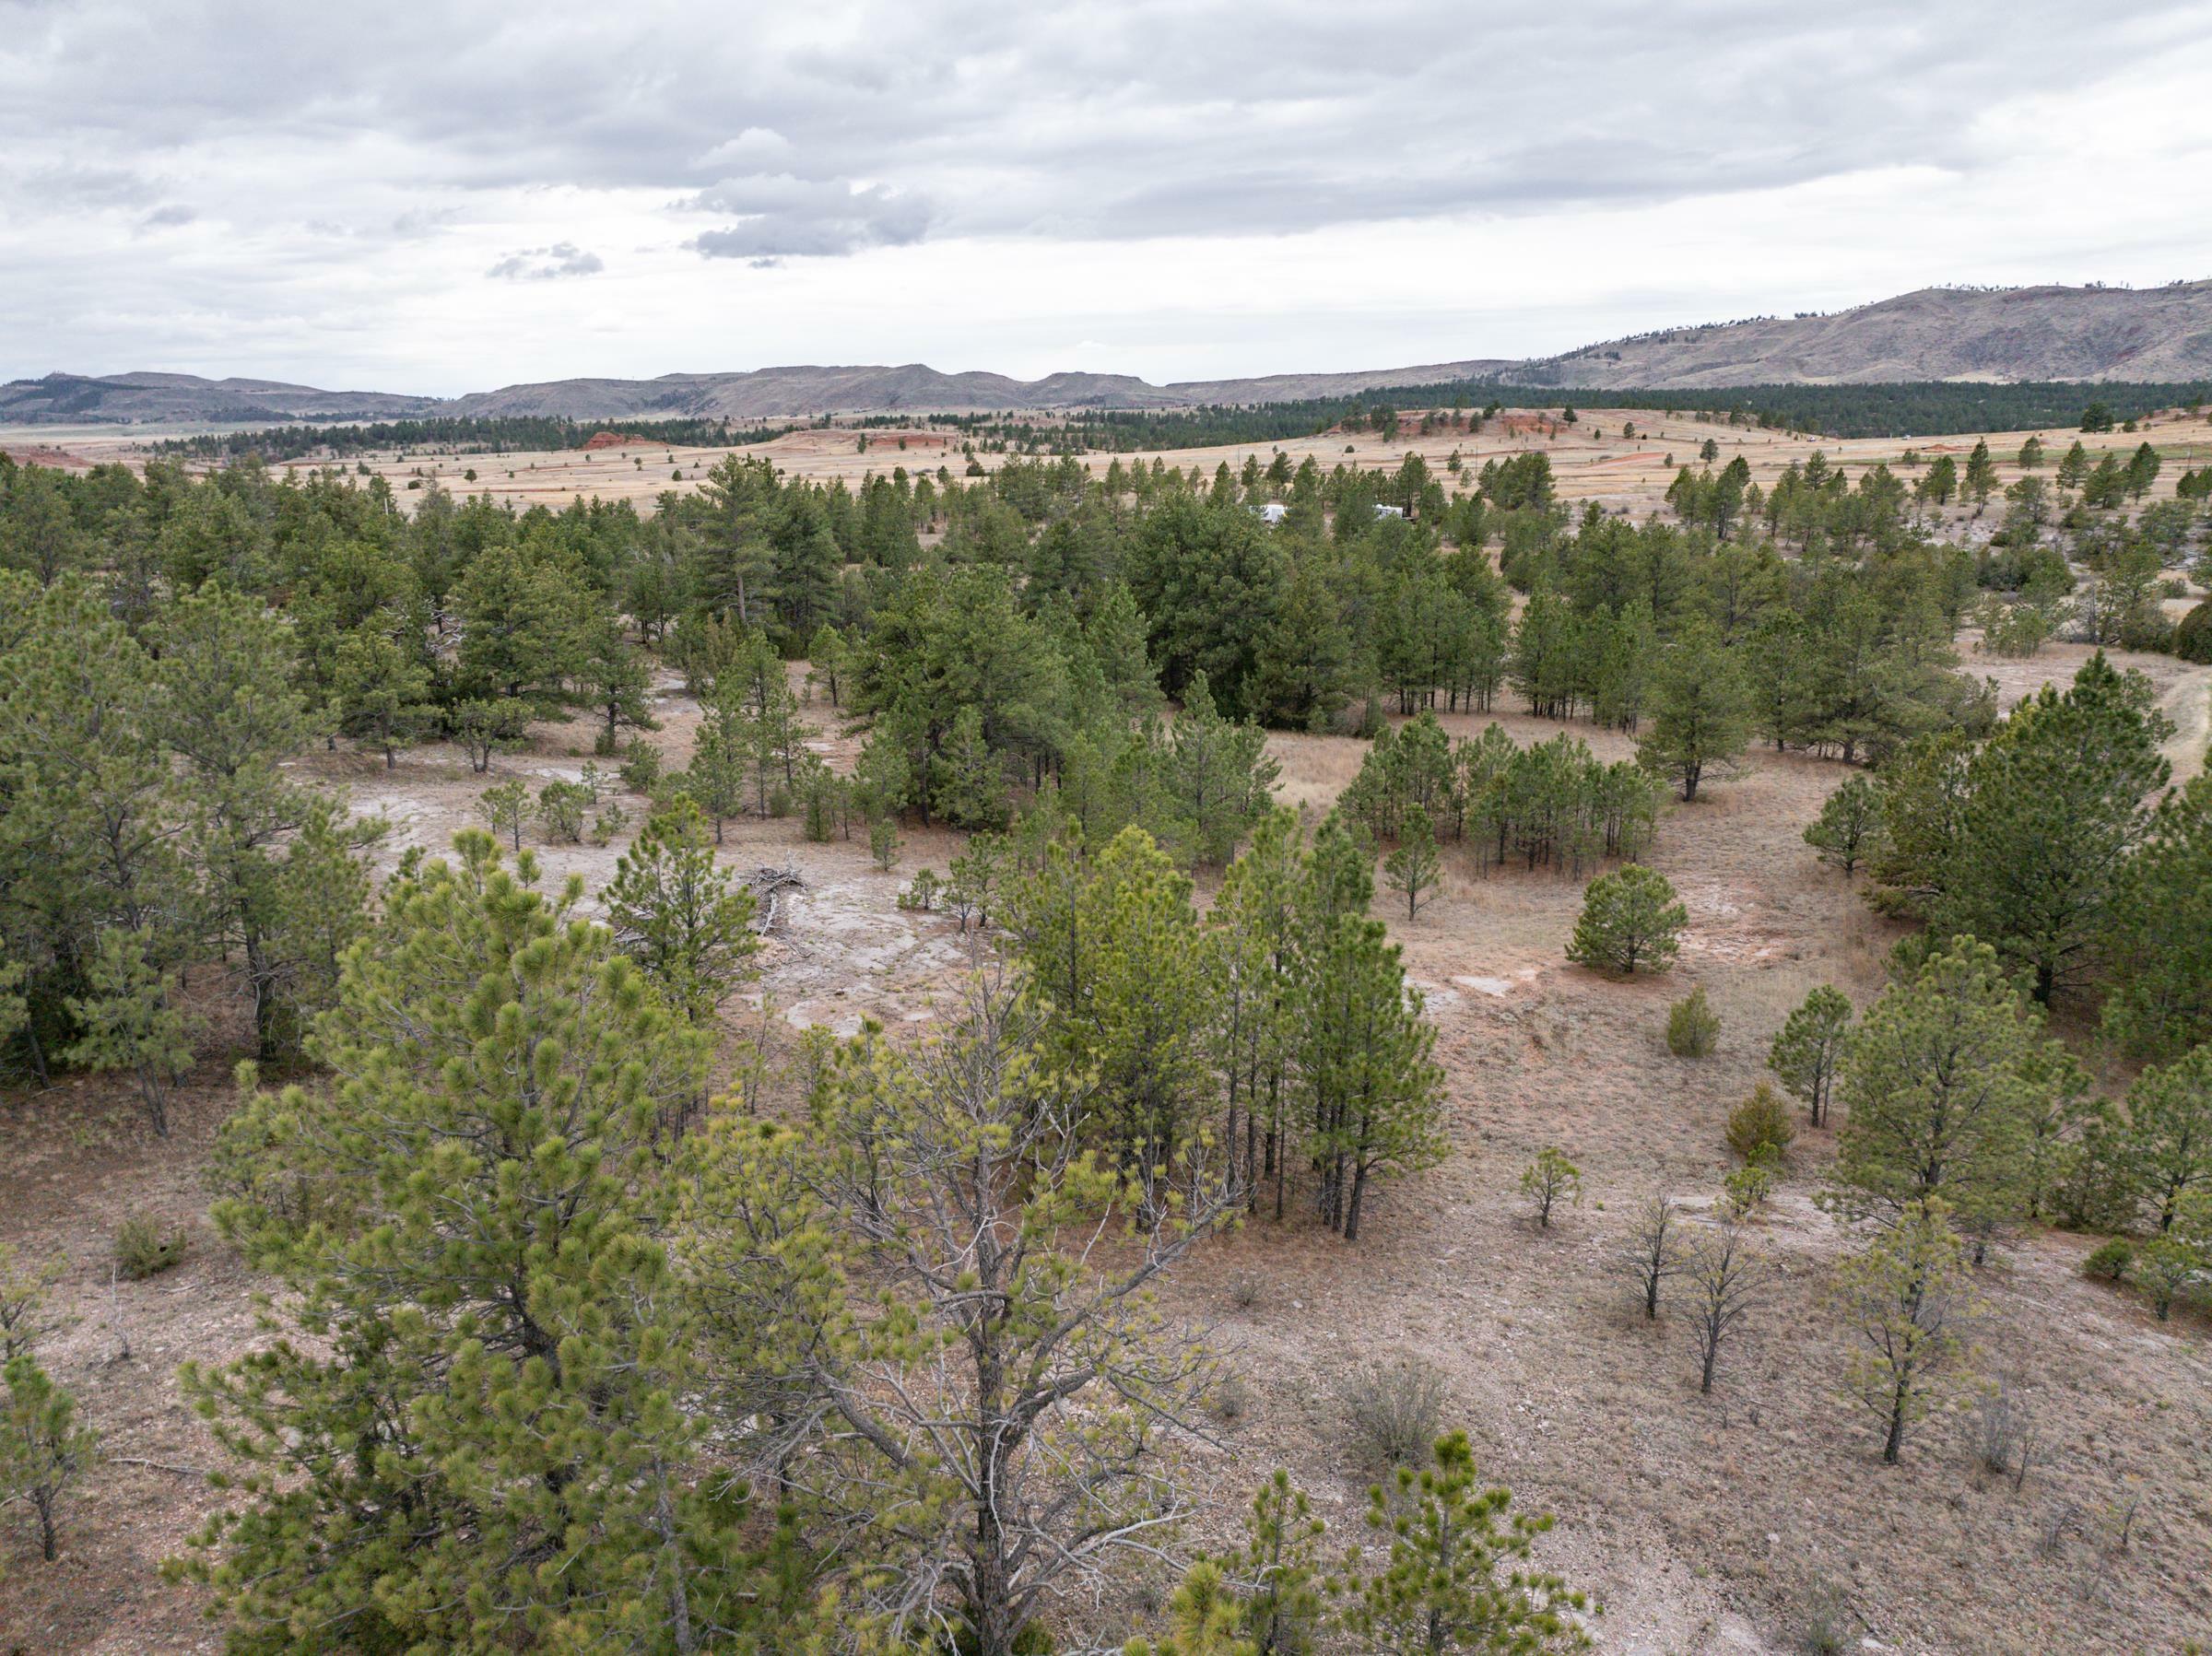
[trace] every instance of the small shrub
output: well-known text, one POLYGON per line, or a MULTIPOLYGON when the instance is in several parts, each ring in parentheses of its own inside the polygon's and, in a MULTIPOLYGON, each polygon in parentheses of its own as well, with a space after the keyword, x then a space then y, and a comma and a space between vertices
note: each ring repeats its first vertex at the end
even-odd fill
POLYGON ((1804 1605, 1798 1647, 1805 1656, 1841 1656, 1856 1645, 1841 1594, 1831 1586, 1823 1584, 1807 1594, 1804 1605))
POLYGON ((633 738, 625 748, 620 775, 623 785, 629 792, 648 796, 652 795, 664 772, 664 762, 659 750, 641 738, 633 738))
POLYGON ((1340 1399, 1356 1449, 1363 1463, 1377 1468, 1418 1464, 1427 1456, 1440 1431, 1446 1390, 1441 1373, 1419 1360, 1405 1359, 1393 1363, 1370 1362, 1353 1370, 1342 1385, 1340 1399))
POLYGON ((1562 1200, 1577 1205, 1580 1200, 1579 1169, 1556 1146, 1546 1146, 1520 1177, 1520 1188, 1531 1203, 1540 1228, 1547 1228, 1554 1210, 1562 1200))
POLYGON ((143 1280, 171 1268, 180 1262, 185 1251, 186 1239, 182 1231, 166 1234, 151 1216, 141 1215, 127 1218, 117 1231, 114 1240, 114 1259, 119 1272, 129 1280, 143 1280))
POLYGON ((1700 1059, 1712 1053, 1721 1027, 1720 1017, 1710 1006, 1704 988, 1700 985, 1670 1009, 1666 1026, 1666 1042, 1669 1051, 1679 1058, 1700 1059))
POLYGON ((1747 1219, 1761 1207, 1771 1192, 1774 1182, 1774 1165, 1769 1154, 1764 1153, 1724 1177, 1723 1201, 1730 1216, 1738 1221, 1747 1219))
POLYGON ((628 822, 627 812, 619 805, 611 804, 597 815, 592 828, 590 836, 593 845, 606 848, 621 831, 628 822))
POLYGON ((594 791, 581 783, 557 781, 547 785, 538 794, 538 814, 541 827, 547 838, 574 843, 582 840, 586 812, 594 803, 594 791))
POLYGON ((915 875, 906 889, 900 893, 897 901, 900 909, 925 912, 934 911, 938 896, 941 883, 934 871, 924 868, 915 875))
POLYGON ((1232 1372, 1225 1375, 1211 1392, 1210 1401, 1215 1414, 1223 1423, 1234 1425, 1253 1413, 1253 1392, 1241 1377, 1232 1372))
POLYGON ((2025 1473, 2027 1458, 2031 1454, 2034 1437, 2033 1422, 2008 1380, 2001 1376, 1996 1384, 1983 1393, 1978 1405, 1974 1453, 1987 1472, 2002 1475, 2025 1473))
POLYGON ((2083 1270, 2086 1274, 2101 1277, 2113 1282, 2124 1281, 2134 1264, 2135 1246, 2125 1239, 2114 1238, 2099 1246, 2083 1262, 2083 1270))
POLYGON ((1757 1159, 1762 1151, 1769 1151, 1778 1158, 1786 1153, 1795 1134, 1790 1110, 1769 1085, 1761 1081, 1750 1096, 1729 1115, 1724 1135, 1728 1147, 1747 1162, 1757 1159))
POLYGON ((869 842, 871 857, 881 871, 888 873, 896 863, 900 843, 894 824, 888 816, 878 818, 870 825, 869 842))
POLYGON ((1241 1310, 1251 1310, 1259 1303, 1263 1296, 1264 1279, 1255 1273, 1244 1272, 1238 1274, 1230 1279, 1229 1286, 1229 1297, 1232 1305, 1241 1310))

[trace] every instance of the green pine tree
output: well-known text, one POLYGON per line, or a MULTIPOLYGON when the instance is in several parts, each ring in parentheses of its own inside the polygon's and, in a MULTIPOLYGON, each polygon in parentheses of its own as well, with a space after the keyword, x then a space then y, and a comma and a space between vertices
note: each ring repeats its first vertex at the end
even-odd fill
POLYGON ((1850 1041, 1853 1007, 1848 998, 1830 986, 1822 985, 1810 992, 1806 1000, 1789 1015, 1771 1044, 1767 1063, 1788 1090, 1806 1105, 1810 1124, 1817 1129, 1826 1124, 1830 1098, 1850 1041))
POLYGON ((1567 954, 1569 960, 1598 970, 1622 975, 1667 969, 1678 949, 1680 933, 1688 919, 1670 883, 1663 875, 1631 863, 1590 882, 1567 954))
POLYGON ((1871 1007, 1850 1043, 1839 1077, 1838 1095, 1846 1110, 1829 1199, 1846 1216, 1873 1216, 1895 1225, 1940 1197, 1963 1224, 2009 1216, 2024 1209, 2031 1127, 2047 1078, 2038 1065, 2040 1016, 2023 1004, 1991 947, 1968 937, 1927 957, 1914 975, 1891 986, 1871 1007))
POLYGON ((66 1491, 93 1463, 98 1454, 99 1432, 79 1423, 75 1397, 56 1385, 28 1351, 10 1357, 0 1370, 6 1395, 0 1399, 0 1508, 18 1500, 26 1501, 37 1521, 41 1557, 50 1563, 57 1559, 60 1509, 66 1491))
POLYGON ((1652 729, 1639 743, 1638 758, 1646 768, 1678 781, 1685 803, 1693 801, 1708 769, 1721 769, 1739 757, 1753 734, 1752 701, 1731 653, 1710 629, 1701 626, 1689 630, 1662 655, 1654 684, 1652 729))
POLYGON ((662 1127, 704 1084, 705 1042, 669 1015, 606 930, 577 918, 581 882, 547 899, 526 852, 510 872, 487 834, 458 836, 456 860, 412 867, 390 889, 375 931, 347 957, 337 999, 309 1043, 330 1080, 250 1099, 223 1131, 227 1158, 251 1174, 214 1210, 222 1233, 292 1290, 285 1315, 300 1333, 218 1369, 188 1364, 184 1385, 239 1463, 238 1502, 210 1522, 186 1571, 212 1588, 241 1652, 295 1650, 301 1629, 339 1629, 363 1648, 633 1648, 698 1650, 723 1615, 740 1615, 751 1580, 742 1504, 696 1462, 700 1422, 678 1403, 698 1382, 685 1314, 652 1214, 649 1180, 662 1127))
POLYGON ((711 1025, 724 998, 752 975, 759 941, 753 930, 754 898, 715 863, 702 814, 689 799, 679 799, 667 809, 655 813, 618 861, 616 875, 600 895, 619 946, 658 988, 667 1003, 696 1026, 711 1025))
POLYGON ((1523 1656, 1590 1648, 1581 1624, 1589 1601, 1559 1578, 1526 1566, 1535 1539, 1551 1526, 1550 1517, 1511 1512, 1511 1491, 1479 1485, 1466 1435, 1457 1430, 1436 1441, 1433 1465, 1419 1473, 1401 1466, 1394 1485, 1371 1489, 1367 1523, 1388 1550, 1371 1558, 1354 1548, 1340 1583, 1347 1627, 1372 1650, 1396 1656, 1447 1656, 1455 1651, 1492 1656, 1523 1656))

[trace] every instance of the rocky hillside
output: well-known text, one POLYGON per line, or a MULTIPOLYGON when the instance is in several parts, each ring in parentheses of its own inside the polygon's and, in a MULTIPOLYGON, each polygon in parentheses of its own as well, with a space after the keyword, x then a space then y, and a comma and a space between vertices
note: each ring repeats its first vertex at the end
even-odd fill
POLYGON ((2212 281, 2147 289, 2045 287, 1988 291, 1928 288, 1837 313, 1667 330, 1595 345, 1559 357, 1513 365, 1499 376, 1504 383, 1609 390, 1651 387, 1705 387, 1773 383, 1865 383, 1928 380, 2181 382, 2212 377, 2212 281))

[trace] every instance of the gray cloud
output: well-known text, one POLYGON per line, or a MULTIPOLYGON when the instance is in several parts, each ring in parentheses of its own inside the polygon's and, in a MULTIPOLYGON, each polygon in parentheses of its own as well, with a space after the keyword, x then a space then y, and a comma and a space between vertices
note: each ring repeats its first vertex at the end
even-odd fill
POLYGON ((780 173, 725 179, 680 205, 688 210, 739 217, 735 225, 700 233, 685 245, 706 257, 760 260, 848 254, 867 246, 909 244, 924 238, 932 214, 926 199, 877 185, 856 188, 841 182, 812 182, 780 173))
POLYGON ((127 168, 65 163, 28 169, 17 177, 16 189, 24 197, 64 207, 92 208, 140 206, 158 198, 161 189, 158 182, 127 168))
POLYGON ((181 227, 194 222, 198 217, 198 210, 187 205, 172 203, 162 206, 145 215, 139 221, 139 227, 142 231, 181 227))
MULTIPOLYGON (((298 377, 313 353, 338 354, 343 373, 387 357, 461 374, 463 349, 488 354, 503 335, 483 314, 545 323, 589 299, 604 246, 672 307, 560 335, 571 355, 694 306, 703 325, 766 328, 751 311, 715 306, 740 272, 940 244, 900 266, 946 279, 932 312, 873 318, 881 337, 966 326, 959 348, 993 358, 1017 320, 989 294, 992 272, 1018 266, 1037 350, 1052 349, 1062 279, 1153 253, 1096 244, 1194 238, 1214 286, 1176 294, 1194 340, 1255 339, 1283 288, 1340 293, 1358 250, 1429 235, 1477 261, 1509 246, 1526 308, 1665 281, 1664 322, 1728 283, 1740 295, 1780 269, 1783 309, 1813 280, 1868 299, 1895 278, 2136 276, 2195 257, 2187 217, 2170 210, 2201 174, 2202 129, 2179 116, 2212 60, 2212 0, 1865 0, 1842 13, 1744 0, 1590 0, 1571 8, 1422 0, 861 0, 753 13, 745 28, 703 26, 691 0, 547 0, 520 21, 510 0, 392 0, 370 32, 343 9, 253 0, 0 0, 0 338, 116 367, 259 351, 298 377), (2080 154, 2120 152, 2112 190, 2073 188, 2061 215, 2021 211, 2015 194, 1983 235, 1949 242, 1929 215, 1888 233, 1916 202, 1949 217, 2080 154), (1630 241, 1674 217, 1708 228, 1660 274, 1630 241), (1815 247, 1830 199, 1858 211, 1853 240, 1815 247), (223 237, 151 235, 186 203, 223 237)), ((1421 274, 1407 338, 1466 299, 1449 264, 1421 274)), ((1365 323, 1354 305, 1335 324, 1300 333, 1347 351, 1365 323)), ((756 285, 800 309, 830 289, 783 276, 756 285)), ((857 350, 849 305, 810 350, 857 350)), ((1112 305, 1064 334, 1120 341, 1112 305)))
POLYGON ((1139 237, 1169 233, 1279 234, 1347 222, 1759 188, 1872 167, 1924 162, 1971 169, 1980 151, 1975 115, 1994 99, 2060 92, 2206 28, 2201 0, 2083 7, 2059 0, 1929 6, 1918 0, 1866 0, 1844 19, 1759 0, 1707 0, 1688 13, 1622 0, 1532 11, 1408 0, 1296 0, 1258 13, 1229 0, 1142 0, 1079 11, 982 0, 860 0, 835 29, 708 30, 672 41, 663 7, 551 6, 519 29, 504 4, 398 0, 388 26, 366 40, 341 11, 204 0, 194 29, 159 28, 151 0, 17 5, 28 20, 0 50, 0 132, 78 134, 122 156, 186 146, 225 129, 322 145, 350 131, 416 147, 447 187, 687 187, 703 199, 740 167, 827 192, 850 180, 907 207, 816 202, 759 208, 759 222, 700 236, 699 246, 837 253, 931 234, 1139 237), (406 44, 435 25, 441 50, 424 55, 406 44))
POLYGON ((596 254, 564 241, 547 247, 524 250, 505 254, 486 273, 488 277, 519 280, 540 280, 593 275, 604 271, 604 261, 596 254))

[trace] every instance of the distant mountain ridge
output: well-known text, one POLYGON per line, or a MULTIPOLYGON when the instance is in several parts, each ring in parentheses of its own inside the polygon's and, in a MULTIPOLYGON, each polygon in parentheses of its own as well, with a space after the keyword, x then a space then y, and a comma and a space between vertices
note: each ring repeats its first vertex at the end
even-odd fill
POLYGON ((132 372, 100 377, 62 373, 0 383, 0 423, 194 420, 250 423, 314 418, 396 418, 438 412, 446 403, 436 397, 370 392, 334 392, 278 382, 237 378, 214 381, 182 373, 132 372))
POLYGON ((2188 382, 2212 375, 2212 280, 2147 289, 2044 287, 1987 290, 1929 288, 1832 314, 1657 331, 1513 366, 1504 382, 1602 390, 1917 381, 2069 382, 2188 382))
POLYGON ((851 413, 1001 412, 1029 409, 1150 409, 1343 397, 1384 388, 1469 382, 1507 389, 1620 390, 1915 381, 2186 382, 2212 378, 2212 280, 2148 289, 2051 287, 1998 289, 1926 288, 1840 312, 1660 330, 1540 359, 1472 358, 1394 369, 1151 384, 1131 375, 1066 371, 1027 382, 986 371, 947 373, 924 365, 790 366, 725 373, 675 373, 650 380, 571 379, 518 384, 449 399, 372 392, 335 392, 277 382, 147 372, 91 376, 60 373, 0 384, 0 422, 137 421, 229 423, 532 415, 582 419, 659 416, 751 419, 851 413))

